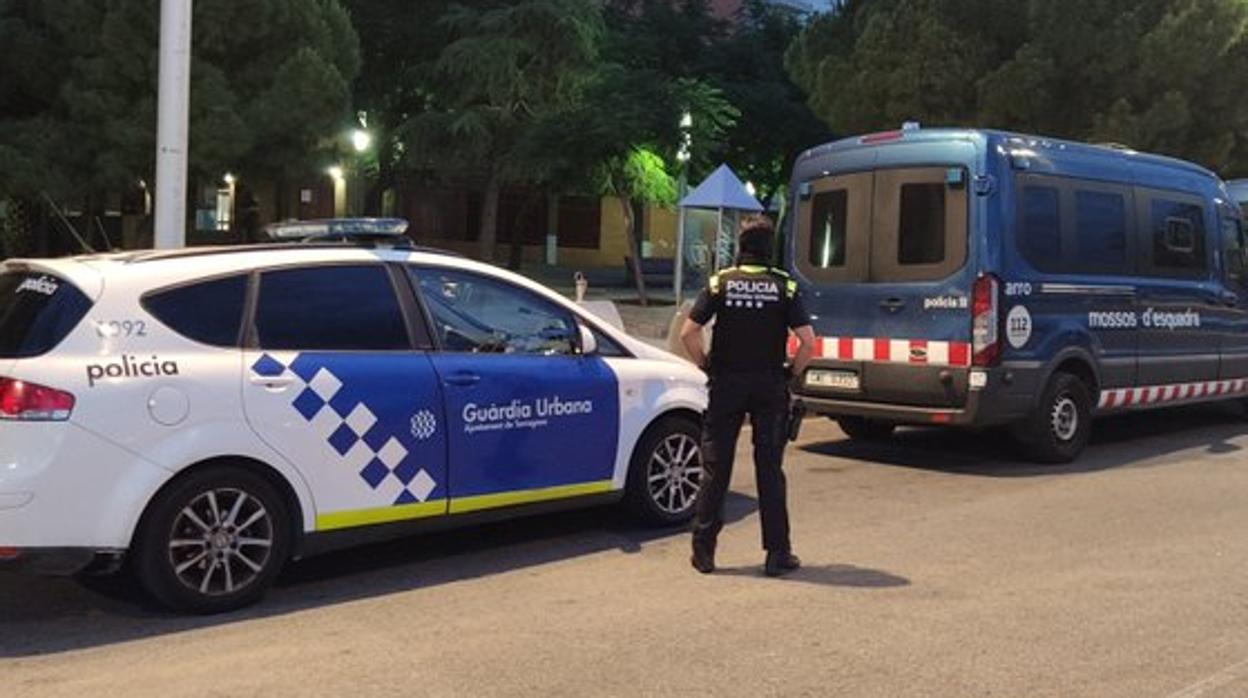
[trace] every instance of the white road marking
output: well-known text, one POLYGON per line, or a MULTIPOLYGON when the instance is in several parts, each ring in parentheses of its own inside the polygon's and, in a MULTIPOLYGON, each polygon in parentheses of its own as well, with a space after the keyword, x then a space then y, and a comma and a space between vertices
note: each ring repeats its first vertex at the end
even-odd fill
POLYGON ((1245 659, 1182 689, 1172 694, 1167 698, 1195 698, 1240 680, 1248 677, 1248 659, 1245 659))

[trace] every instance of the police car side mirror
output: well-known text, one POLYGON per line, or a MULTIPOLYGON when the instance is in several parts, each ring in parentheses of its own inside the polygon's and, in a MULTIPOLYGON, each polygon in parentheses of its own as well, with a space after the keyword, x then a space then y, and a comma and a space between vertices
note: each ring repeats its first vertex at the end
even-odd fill
POLYGON ((578 323, 580 338, 581 355, 586 356, 591 356, 596 354, 598 350, 596 338, 591 330, 583 324, 578 323))

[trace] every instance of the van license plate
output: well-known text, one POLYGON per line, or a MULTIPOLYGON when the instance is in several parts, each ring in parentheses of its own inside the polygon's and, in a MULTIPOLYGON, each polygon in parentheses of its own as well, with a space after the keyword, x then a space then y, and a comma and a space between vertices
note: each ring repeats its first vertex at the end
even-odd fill
POLYGON ((805 386, 855 391, 860 389, 859 375, 852 371, 828 370, 808 370, 805 375, 805 386))

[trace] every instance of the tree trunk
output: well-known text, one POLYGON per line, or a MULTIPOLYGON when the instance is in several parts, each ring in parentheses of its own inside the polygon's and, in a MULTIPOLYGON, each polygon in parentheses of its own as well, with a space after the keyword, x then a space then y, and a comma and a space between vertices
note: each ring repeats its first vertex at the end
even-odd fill
POLYGON ((478 256, 480 260, 489 263, 493 262, 497 237, 498 209, 501 188, 497 175, 491 174, 490 178, 486 185, 482 202, 481 217, 481 226, 478 243, 478 256))
POLYGON ((525 203, 517 214, 512 232, 508 268, 514 271, 519 271, 523 263, 523 239, 521 234, 524 223, 538 212, 540 204, 545 197, 539 192, 537 192, 526 198, 525 203))
POLYGON ((644 307, 648 305, 648 300, 644 277, 641 269, 640 258, 641 249, 639 245, 635 228, 636 217, 630 197, 620 193, 617 197, 623 212, 629 252, 628 259, 631 260, 632 271, 639 298, 639 303, 644 307))

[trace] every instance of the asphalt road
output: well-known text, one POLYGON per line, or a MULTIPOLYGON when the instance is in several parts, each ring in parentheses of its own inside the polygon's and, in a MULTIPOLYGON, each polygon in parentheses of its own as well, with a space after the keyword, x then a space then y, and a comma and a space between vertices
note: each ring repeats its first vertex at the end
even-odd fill
POLYGON ((1192 408, 1100 421, 1094 444, 1078 465, 1053 469, 1021 464, 1000 435, 907 430, 886 446, 854 445, 828 421, 811 421, 787 460, 796 546, 807 566, 788 580, 762 578, 751 468, 739 467, 716 575, 704 578, 687 567, 688 539, 683 532, 640 530, 610 511, 598 510, 480 528, 343 553, 297 564, 263 604, 246 612, 208 619, 174 617, 148 607, 122 587, 90 592, 69 581, 0 576, 0 695, 249 695, 462 695, 1159 696, 1248 696, 1248 456, 1248 421, 1219 408, 1192 408))

